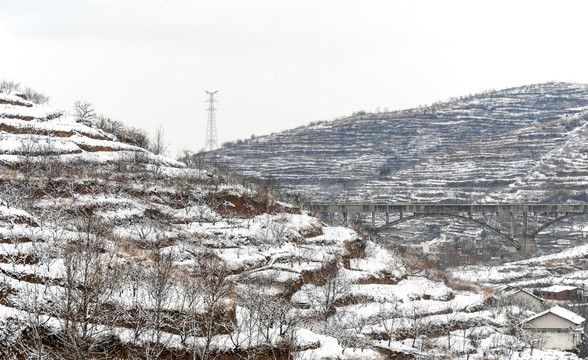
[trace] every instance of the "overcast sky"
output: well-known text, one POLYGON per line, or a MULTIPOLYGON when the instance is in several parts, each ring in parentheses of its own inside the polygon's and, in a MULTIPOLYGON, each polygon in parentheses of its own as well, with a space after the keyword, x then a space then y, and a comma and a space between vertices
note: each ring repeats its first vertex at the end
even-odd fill
POLYGON ((206 122, 206 90, 218 90, 217 117, 219 143, 291 128, 317 120, 328 120, 360 110, 401 109, 486 90, 550 81, 588 82, 588 48, 586 44, 588 1, 487 1, 295 0, 207 0, 0 0, 0 79, 15 80, 50 95, 52 104, 68 110, 76 99, 90 101, 100 113, 153 133, 157 127, 162 126, 174 158, 180 149, 200 150, 204 146, 206 122))

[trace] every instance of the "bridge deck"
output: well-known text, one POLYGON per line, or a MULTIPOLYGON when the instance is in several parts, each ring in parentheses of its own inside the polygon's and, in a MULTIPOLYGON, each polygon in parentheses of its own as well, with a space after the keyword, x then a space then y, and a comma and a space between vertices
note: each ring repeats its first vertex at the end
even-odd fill
POLYGON ((585 214, 588 213, 588 204, 446 204, 424 203, 406 203, 402 204, 313 204, 309 206, 309 209, 314 212, 345 213, 408 213, 431 214, 448 214, 471 213, 567 213, 585 214))

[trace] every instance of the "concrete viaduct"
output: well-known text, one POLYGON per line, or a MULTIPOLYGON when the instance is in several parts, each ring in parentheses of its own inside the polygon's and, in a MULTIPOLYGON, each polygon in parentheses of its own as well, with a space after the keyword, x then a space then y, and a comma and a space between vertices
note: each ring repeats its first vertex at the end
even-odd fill
POLYGON ((309 210, 316 214, 327 214, 332 222, 334 214, 339 213, 343 215, 344 224, 347 224, 349 213, 371 214, 371 224, 374 231, 379 232, 393 227, 403 222, 415 219, 430 217, 450 217, 474 223, 503 238, 506 242, 519 250, 521 254, 532 254, 536 252, 535 236, 545 229, 559 221, 570 217, 588 213, 588 204, 446 204, 424 203, 404 203, 400 204, 315 204, 308 206, 309 210), (376 227, 376 214, 385 214, 385 224, 376 227), (501 221, 506 216, 507 230, 502 230, 501 221), (520 228, 519 233, 514 232, 516 228, 520 228), (391 215, 395 218, 391 221, 391 215))

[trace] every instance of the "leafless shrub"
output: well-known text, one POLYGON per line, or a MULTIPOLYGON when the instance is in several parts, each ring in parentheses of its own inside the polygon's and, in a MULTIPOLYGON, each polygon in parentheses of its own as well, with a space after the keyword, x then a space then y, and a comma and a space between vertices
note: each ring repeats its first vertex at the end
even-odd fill
POLYGON ((48 103, 50 98, 47 96, 29 87, 26 87, 23 92, 24 99, 32 102, 36 104, 40 105, 48 103))
POLYGON ((20 333, 17 338, 17 347, 19 352, 26 356, 27 359, 53 359, 54 348, 49 345, 53 330, 49 325, 50 317, 46 315, 47 311, 47 305, 43 299, 47 287, 36 284, 26 284, 21 290, 19 294, 19 305, 21 310, 23 310, 23 316, 20 320, 21 328, 18 332, 20 333))
POLYGON ((21 87, 20 83, 12 81, 5 80, 1 80, 0 83, 0 93, 11 94, 14 90, 14 92, 18 91, 22 88, 21 87))

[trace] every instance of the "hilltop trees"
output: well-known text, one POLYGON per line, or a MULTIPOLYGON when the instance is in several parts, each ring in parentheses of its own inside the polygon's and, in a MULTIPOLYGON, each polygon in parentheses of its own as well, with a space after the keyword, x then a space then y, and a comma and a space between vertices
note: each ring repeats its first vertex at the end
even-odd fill
POLYGON ((0 80, 0 93, 11 94, 13 93, 22 98, 35 104, 41 105, 46 103, 49 101, 49 97, 29 87, 23 88, 20 83, 14 81, 4 80, 0 80))
POLYGON ((13 92, 20 91, 21 87, 20 83, 14 81, 4 80, 0 80, 0 93, 10 94, 13 92))
POLYGON ((24 99, 32 102, 35 104, 45 104, 49 102, 49 97, 29 87, 26 87, 23 91, 22 96, 23 94, 24 99))
POLYGON ((96 113, 91 103, 84 101, 79 100, 74 102, 73 108, 77 122, 85 123, 83 124, 90 125, 92 120, 96 119, 96 113))
MULTIPOLYGON (((138 146, 144 149, 151 150, 151 143, 146 132, 140 129, 126 126, 121 121, 113 119, 101 114, 97 114, 93 106, 90 102, 78 100, 74 102, 73 109, 75 118, 77 122, 90 126, 94 126, 106 132, 115 136, 121 142, 133 145, 138 146)), ((163 132, 162 129, 158 140, 156 135, 156 142, 158 141, 158 145, 159 153, 165 153, 166 145, 163 141, 163 132)))

